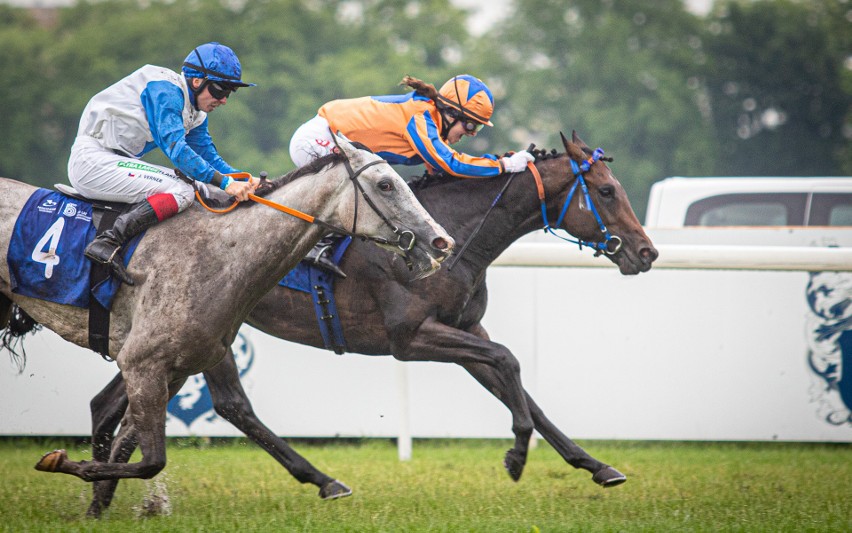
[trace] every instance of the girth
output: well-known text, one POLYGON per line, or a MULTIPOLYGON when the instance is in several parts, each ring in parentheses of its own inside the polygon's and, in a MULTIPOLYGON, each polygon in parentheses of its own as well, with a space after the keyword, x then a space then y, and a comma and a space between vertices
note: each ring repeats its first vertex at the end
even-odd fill
MULTIPOLYGON (((88 332, 88 339, 90 348, 101 355, 106 361, 112 361, 109 355, 109 339, 110 311, 101 305, 98 299, 94 297, 94 289, 102 283, 106 283, 109 279, 111 274, 109 265, 92 261, 89 284, 90 290, 88 332)), ((112 228, 118 216, 131 207, 131 204, 90 199, 79 194, 74 188, 61 184, 55 184, 55 188, 64 195, 92 204, 92 222, 96 229, 96 235, 100 235, 104 232, 112 228)))

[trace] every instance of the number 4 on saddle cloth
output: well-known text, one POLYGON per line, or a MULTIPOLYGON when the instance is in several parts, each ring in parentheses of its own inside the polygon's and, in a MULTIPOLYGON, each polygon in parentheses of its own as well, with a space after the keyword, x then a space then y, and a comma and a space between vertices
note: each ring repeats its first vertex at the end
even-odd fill
MULTIPOLYGON (((310 262, 302 261, 279 282, 280 286, 311 294, 320 330, 326 349, 332 350, 339 355, 345 353, 346 347, 342 329, 334 298, 334 283, 337 278, 334 274, 316 267, 310 262)), ((335 264, 339 264, 352 239, 351 235, 335 241, 328 258, 335 264)))
MULTIPOLYGON (((90 284, 93 263, 82 254, 86 245, 93 240, 98 231, 94 224, 104 215, 96 212, 98 207, 113 213, 112 220, 129 204, 105 203, 96 207, 83 199, 44 189, 37 189, 30 197, 18 216, 11 239, 7 256, 12 291, 18 294, 62 304, 88 308, 92 297, 108 311, 111 307, 111 302, 121 282, 109 276, 90 284)), ((123 258, 126 265, 143 235, 139 235, 128 243, 123 251, 123 258)))

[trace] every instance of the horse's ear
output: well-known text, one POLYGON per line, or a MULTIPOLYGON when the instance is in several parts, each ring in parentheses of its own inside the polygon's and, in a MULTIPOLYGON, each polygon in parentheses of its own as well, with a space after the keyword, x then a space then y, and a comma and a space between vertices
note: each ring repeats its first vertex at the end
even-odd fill
POLYGON ((561 131, 560 135, 567 154, 573 159, 579 161, 584 159, 584 154, 581 148, 578 144, 584 144, 582 140, 580 140, 575 131, 572 131, 573 142, 569 141, 561 131))
POLYGON ((582 140, 576 132, 575 130, 572 130, 572 139, 573 143, 578 145, 581 148, 588 148, 587 144, 582 140))
POLYGON ((336 133, 332 132, 332 138, 334 139, 336 147, 338 148, 340 152, 344 154, 347 159, 351 159, 357 153, 357 149, 343 134, 338 132, 336 133))

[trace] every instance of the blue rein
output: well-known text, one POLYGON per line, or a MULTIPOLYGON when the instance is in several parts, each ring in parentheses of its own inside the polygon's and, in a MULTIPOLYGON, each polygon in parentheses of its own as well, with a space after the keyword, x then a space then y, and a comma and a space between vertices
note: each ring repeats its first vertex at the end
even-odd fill
POLYGON ((583 246, 595 249, 599 253, 604 253, 612 256, 622 248, 622 238, 613 235, 609 232, 590 197, 587 185, 583 175, 590 170, 591 166, 603 156, 604 152, 601 148, 596 148, 591 157, 579 164, 569 157, 575 180, 568 194, 559 216, 555 224, 551 225, 547 216, 545 198, 540 198, 541 210, 544 223, 543 230, 560 239, 577 244, 582 251, 583 246), (567 212, 569 206, 577 189, 578 183, 581 188, 585 202, 593 214, 604 237, 603 242, 592 242, 560 236, 553 229, 559 229, 567 212), (615 243, 611 250, 610 243, 615 243))

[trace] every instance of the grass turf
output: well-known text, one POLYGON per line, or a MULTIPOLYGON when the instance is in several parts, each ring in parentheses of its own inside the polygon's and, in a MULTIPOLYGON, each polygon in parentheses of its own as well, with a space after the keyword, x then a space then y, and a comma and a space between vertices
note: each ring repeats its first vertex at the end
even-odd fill
POLYGON ((44 451, 67 446, 72 461, 91 458, 86 443, 22 439, 0 439, 0 531, 324 531, 380 532, 415 531, 524 532, 535 531, 852 531, 852 446, 846 444, 641 442, 593 441, 581 443, 589 453, 626 473, 629 482, 606 491, 593 483, 589 473, 571 468, 545 443, 532 450, 521 482, 513 483, 502 468, 502 457, 510 441, 478 440, 415 440, 413 461, 398 462, 394 443, 384 440, 315 443, 295 442, 293 446, 317 467, 353 487, 354 496, 334 501, 320 501, 315 487, 298 483, 261 449, 242 439, 221 439, 210 444, 198 439, 169 439, 167 468, 153 480, 123 480, 110 510, 98 521, 84 518, 92 487, 74 477, 34 471, 33 466, 44 451), (145 516, 143 500, 168 499, 169 515, 145 516))

